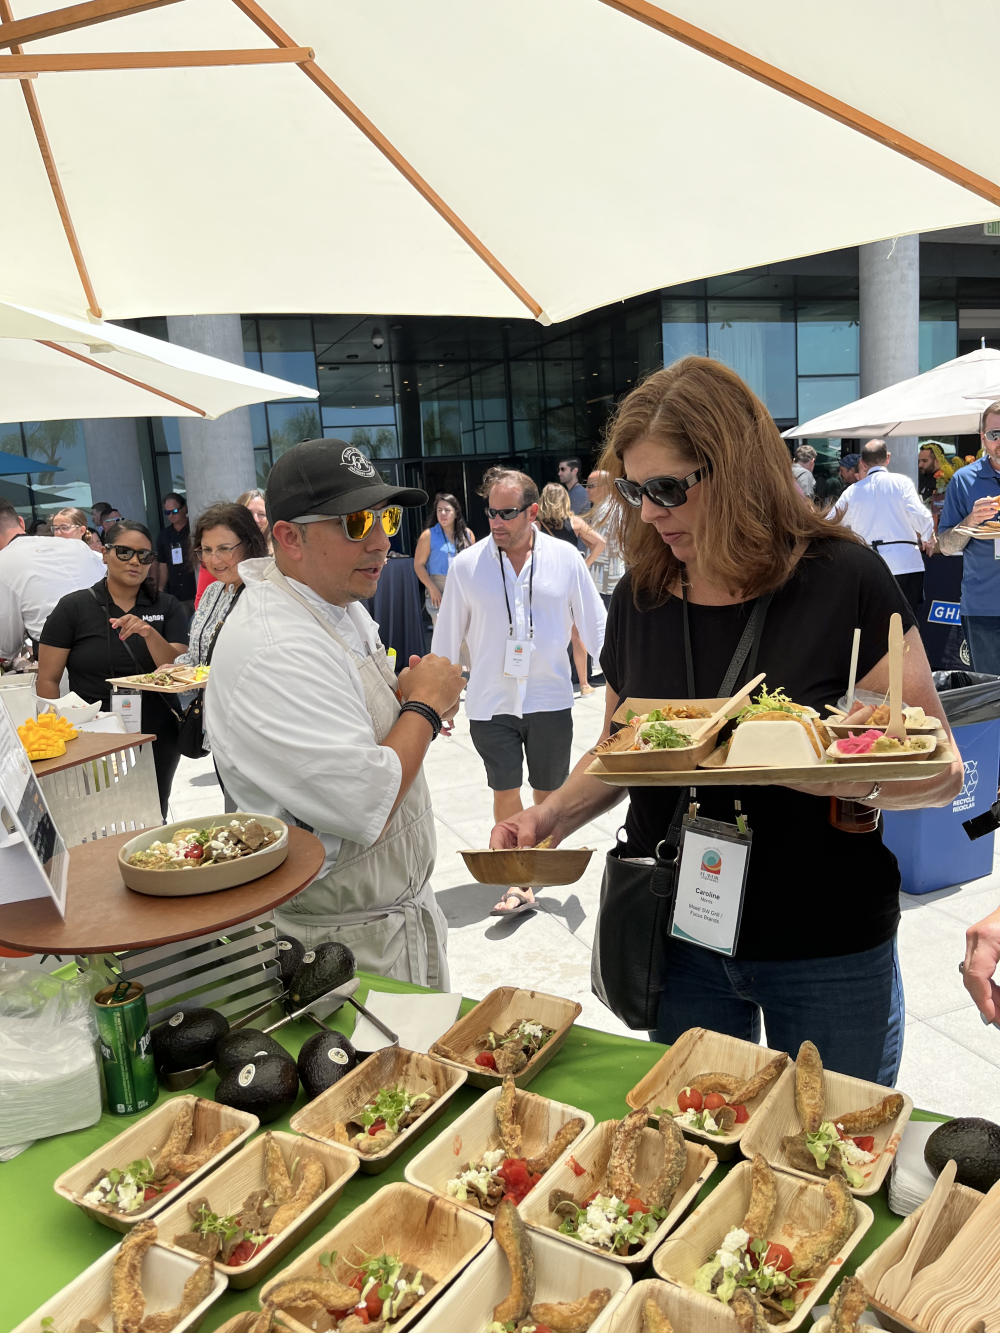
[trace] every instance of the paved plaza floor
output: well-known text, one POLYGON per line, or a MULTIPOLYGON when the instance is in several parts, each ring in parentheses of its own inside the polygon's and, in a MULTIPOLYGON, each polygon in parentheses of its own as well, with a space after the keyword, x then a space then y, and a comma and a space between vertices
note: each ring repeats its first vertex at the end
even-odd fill
MULTIPOLYGON (((590 961, 604 853, 612 844, 626 807, 624 803, 579 831, 571 843, 596 848, 589 868, 578 884, 539 893, 539 912, 508 921, 488 916, 498 897, 498 889, 473 882, 458 851, 487 846, 492 823, 492 798, 463 713, 457 720, 453 736, 432 745, 426 765, 437 822, 438 860, 432 884, 450 925, 449 949, 452 989, 477 998, 501 984, 531 987, 578 1000, 584 1008, 580 1022, 609 1032, 629 1033, 590 992, 590 961)), ((954 1114, 983 1116, 1000 1122, 1000 1030, 984 1026, 961 981, 957 967, 964 955, 964 930, 1000 903, 1000 865, 990 876, 920 897, 901 895, 903 914, 898 940, 906 998, 907 1027, 899 1085, 920 1107, 954 1114)), ((174 785, 170 819, 222 811, 222 799, 210 758, 198 761, 182 760, 174 785)), ((574 709, 574 763, 600 733, 604 710, 604 690, 583 699, 577 697, 574 709)))

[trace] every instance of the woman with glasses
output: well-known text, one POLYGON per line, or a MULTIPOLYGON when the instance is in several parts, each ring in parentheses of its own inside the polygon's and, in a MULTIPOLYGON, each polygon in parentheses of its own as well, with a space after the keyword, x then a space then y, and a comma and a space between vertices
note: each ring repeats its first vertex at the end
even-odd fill
MULTIPOLYGON (((173 662, 187 647, 187 616, 174 596, 150 591, 145 577, 156 556, 149 530, 140 522, 124 520, 108 528, 103 557, 107 575, 100 583, 62 597, 48 616, 40 636, 37 694, 44 698, 59 698, 62 673, 67 671, 70 689, 90 703, 100 702, 103 710, 110 710, 111 688, 107 678, 146 673, 173 662)), ((177 745, 178 717, 169 702, 171 696, 142 691, 140 728, 157 736, 152 747, 162 814, 165 819, 172 780, 180 756, 177 745)))
MULTIPOLYGON (((601 463, 616 484, 616 528, 628 570, 612 597, 601 663, 608 682, 604 738, 617 729, 611 718, 625 699, 720 698, 727 675, 739 685, 763 670, 766 688, 824 713, 847 691, 855 627, 861 627, 858 686, 882 694, 887 690, 889 617, 898 612, 907 633, 902 692, 907 702, 943 718, 914 616, 883 561, 848 530, 801 503, 786 447, 765 407, 735 373, 717 361, 690 356, 650 376, 620 403, 601 463)), ((902 809, 949 804, 962 787, 962 762, 935 778, 904 781, 696 787, 634 786, 624 824, 627 842, 607 859, 606 882, 621 885, 620 858, 672 857, 689 799, 700 803, 699 815, 733 831, 741 812, 752 835, 742 896, 736 876, 730 953, 661 930, 651 955, 616 973, 619 996, 642 970, 641 1012, 653 1014, 652 1037, 671 1044, 686 1028, 703 1027, 757 1042, 763 1017, 769 1046, 794 1053, 805 1038, 815 1042, 827 1067, 892 1087, 900 1064, 904 1003, 895 940, 899 916, 900 874, 871 808, 902 809)), ((492 846, 531 846, 550 835, 556 844, 624 799, 626 792, 587 775, 588 753, 564 785, 539 806, 497 824, 492 846)), ((600 968, 605 964, 619 921, 598 923, 600 968)), ((684 860, 678 885, 700 884, 698 863, 684 860)))
MULTIPOLYGON (((267 521, 265 499, 262 491, 255 489, 242 493, 234 503, 248 510, 264 540, 263 555, 271 554, 270 528, 267 521)), ((200 606, 203 596, 215 581, 216 577, 208 563, 202 561, 200 566, 195 603, 196 613, 200 606)), ((256 541, 255 544, 255 556, 251 557, 244 551, 240 553, 239 559, 256 558, 256 541)), ((194 643, 194 625, 192 625, 191 640, 194 643)), ((199 544, 196 532, 194 542, 196 548, 199 544)), ((197 552, 194 552, 194 560, 198 559, 197 552)), ((204 519, 203 514, 199 523, 204 519)))
POLYGON ((433 510, 436 521, 421 532, 414 552, 414 571, 426 590, 425 605, 433 627, 436 622, 447 576, 456 554, 474 544, 475 536, 465 523, 460 501, 450 493, 439 492, 435 496, 433 510))
POLYGON ((89 529, 85 514, 77 508, 67 508, 58 511, 51 517, 51 531, 53 536, 60 538, 74 540, 81 540, 88 544, 89 529))

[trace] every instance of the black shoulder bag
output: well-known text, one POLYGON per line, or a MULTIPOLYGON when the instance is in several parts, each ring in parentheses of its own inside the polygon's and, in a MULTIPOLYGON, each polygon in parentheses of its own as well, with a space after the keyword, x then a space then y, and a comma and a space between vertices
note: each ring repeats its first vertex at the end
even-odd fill
MULTIPOLYGON (((195 759, 205 757, 209 752, 204 747, 204 697, 205 691, 202 687, 181 717, 178 735, 178 745, 180 752, 184 757, 195 759)), ((245 585, 241 583, 234 594, 226 611, 215 627, 205 659, 205 666, 210 665, 220 631, 243 591, 245 585)))
MULTIPOLYGON (((655 1029, 664 982, 669 925, 676 888, 681 825, 691 789, 681 787, 671 821, 653 859, 627 859, 627 845, 620 843, 607 853, 592 953, 591 990, 629 1029, 655 1029)), ((763 625, 773 593, 757 599, 719 691, 719 698, 731 696, 748 661, 747 679, 754 674, 763 625)), ((685 661, 689 697, 696 698, 686 590, 683 605, 685 661)))

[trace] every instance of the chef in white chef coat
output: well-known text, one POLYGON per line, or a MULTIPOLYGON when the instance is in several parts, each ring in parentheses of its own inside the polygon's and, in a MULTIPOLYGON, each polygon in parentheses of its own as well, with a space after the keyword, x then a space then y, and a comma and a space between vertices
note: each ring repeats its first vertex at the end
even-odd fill
POLYGON ((269 474, 266 501, 275 557, 241 562, 244 591, 216 641, 206 695, 206 730, 222 783, 244 812, 271 814, 315 832, 328 853, 318 879, 274 913, 280 929, 311 947, 333 939, 351 947, 362 969, 447 990, 446 922, 429 884, 436 853, 433 813, 421 765, 428 746, 457 709, 462 683, 460 667, 434 655, 413 658, 396 679, 372 618, 359 603, 373 595, 403 508, 427 504, 424 491, 387 485, 366 456, 341 440, 323 439, 302 442, 282 454, 269 474))

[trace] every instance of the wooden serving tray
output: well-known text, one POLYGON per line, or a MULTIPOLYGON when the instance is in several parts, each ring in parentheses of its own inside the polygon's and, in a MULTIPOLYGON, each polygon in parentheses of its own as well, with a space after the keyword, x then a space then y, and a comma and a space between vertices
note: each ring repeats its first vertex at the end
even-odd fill
POLYGON ((202 689, 208 684, 208 676, 197 682, 184 683, 165 686, 148 683, 143 683, 132 677, 106 678, 106 682, 124 689, 156 692, 168 694, 179 694, 202 689))
POLYGON ((725 767, 725 747, 718 747, 699 767, 685 770, 662 770, 633 773, 610 772, 598 758, 586 769, 586 773, 609 785, 620 786, 675 786, 822 785, 835 786, 846 782, 912 780, 934 777, 946 772, 956 757, 943 728, 933 733, 938 741, 938 747, 931 759, 915 759, 902 764, 897 760, 886 759, 823 763, 812 766, 777 767, 725 767))
POLYGON ((522 1020, 535 1021, 555 1030, 553 1035, 513 1079, 518 1088, 526 1086, 560 1049, 571 1027, 582 1011, 582 1006, 577 1002, 535 991, 510 987, 501 987, 491 992, 430 1047, 430 1055, 466 1071, 470 1085, 482 1088, 502 1086, 503 1076, 492 1070, 475 1064, 475 1057, 483 1049, 477 1041, 487 1030, 502 1031, 522 1020))
POLYGON ((958 527, 956 531, 968 537, 980 540, 1000 540, 1000 525, 997 525, 994 529, 985 531, 980 528, 958 527))
MULTIPOLYGON (((585 1174, 578 1176, 566 1158, 544 1175, 542 1187, 532 1191, 517 1208, 530 1229, 552 1236, 560 1243, 599 1257, 636 1274, 647 1265, 657 1247, 680 1221, 718 1165, 716 1154, 705 1145, 687 1142, 687 1165, 674 1196, 668 1213, 642 1249, 629 1256, 614 1255, 558 1230, 561 1219, 549 1211, 548 1201, 552 1189, 563 1189, 579 1200, 585 1199, 605 1183, 617 1120, 599 1123, 582 1141, 578 1140, 572 1155, 585 1174)), ((634 1176, 638 1194, 654 1180, 664 1163, 660 1132, 647 1127, 642 1130, 634 1170, 634 1176)))
MULTIPOLYGON (((660 1122, 654 1108, 675 1103, 680 1092, 699 1074, 720 1071, 748 1079, 778 1055, 778 1051, 703 1028, 692 1028, 683 1033, 637 1085, 630 1090, 625 1100, 632 1109, 649 1106, 651 1122, 660 1122)), ((707 1144, 722 1162, 734 1158, 743 1135, 755 1118, 764 1114, 767 1102, 780 1081, 780 1074, 761 1095, 748 1104, 749 1120, 734 1126, 730 1134, 716 1135, 682 1126, 685 1137, 707 1144)))

